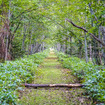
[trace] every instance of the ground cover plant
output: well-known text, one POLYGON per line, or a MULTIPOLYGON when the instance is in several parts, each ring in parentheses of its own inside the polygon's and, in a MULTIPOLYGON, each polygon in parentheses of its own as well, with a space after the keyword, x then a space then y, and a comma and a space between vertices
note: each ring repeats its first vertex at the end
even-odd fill
MULTIPOLYGON (((50 87, 38 88, 38 86, 36 90, 36 88, 25 88, 25 90, 21 93, 23 94, 19 101, 18 100, 19 105, 92 105, 92 100, 87 98, 87 96, 83 97, 85 96, 82 94, 84 91, 84 89, 80 88, 76 88, 58 87, 50 87)), ((68 69, 63 68, 59 61, 58 60, 56 55, 54 54, 56 53, 51 52, 49 55, 40 66, 40 70, 38 70, 37 74, 34 79, 33 84, 62 84, 76 83, 77 79, 76 77, 72 75, 70 70, 68 69)))
POLYGON ((29 83, 31 83, 34 78, 35 74, 35 73, 38 69, 37 68, 40 63, 42 63, 44 58, 47 57, 48 53, 48 51, 44 51, 44 52, 37 53, 32 55, 29 55, 27 58, 27 55, 22 58, 18 59, 14 61, 7 61, 4 63, 0 63, 0 72, 1 70, 0 75, 0 104, 3 105, 10 105, 8 104, 16 105, 16 101, 18 97, 18 93, 17 91, 22 89, 22 84, 26 82, 29 83))
POLYGON ((91 62, 86 63, 85 61, 76 57, 69 56, 64 54, 65 53, 59 52, 61 53, 57 53, 57 55, 59 59, 60 62, 62 63, 63 67, 67 68, 71 70, 72 70, 73 75, 77 76, 79 79, 85 86, 84 88, 86 89, 86 94, 87 94, 95 100, 97 100, 99 102, 105 103, 105 68, 103 66, 93 65, 93 63, 91 62))

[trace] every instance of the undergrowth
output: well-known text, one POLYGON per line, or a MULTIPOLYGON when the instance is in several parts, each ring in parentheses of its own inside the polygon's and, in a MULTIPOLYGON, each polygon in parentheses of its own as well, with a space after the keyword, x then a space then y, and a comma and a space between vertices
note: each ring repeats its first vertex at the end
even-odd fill
MULTIPOLYGON (((60 62, 62 63, 63 67, 67 68, 72 70, 73 75, 77 76, 80 81, 85 85, 86 94, 93 98, 93 99, 98 101, 99 102, 105 103, 105 67, 96 65, 93 65, 92 62, 88 62, 87 64, 84 60, 79 59, 79 58, 66 55, 64 53, 60 52, 58 53, 57 54, 58 57, 60 62)), ((102 105, 104 105, 103 103, 102 105)))
POLYGON ((49 51, 47 49, 46 51, 34 54, 29 56, 30 57, 25 56, 22 58, 18 59, 14 61, 7 61, 4 63, 0 63, 0 105, 16 105, 16 101, 18 98, 18 91, 22 89, 23 85, 22 87, 22 84, 26 83, 24 82, 31 83, 34 78, 35 74, 36 71, 39 64, 42 63, 44 58, 47 57, 49 51))

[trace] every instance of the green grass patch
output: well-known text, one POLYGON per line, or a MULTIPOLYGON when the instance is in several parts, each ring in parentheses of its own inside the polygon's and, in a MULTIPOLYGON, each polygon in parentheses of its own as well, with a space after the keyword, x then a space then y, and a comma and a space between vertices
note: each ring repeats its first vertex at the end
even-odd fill
MULTIPOLYGON (((92 101, 90 100, 89 102, 88 98, 87 98, 82 95, 83 91, 83 89, 76 89, 60 88, 38 88, 36 89, 25 89, 25 92, 23 92, 23 96, 19 101, 20 104, 23 105, 83 105, 81 104, 85 105, 89 104, 91 105, 92 101)), ((33 83, 38 84, 47 84, 64 83, 74 83, 78 80, 73 76, 72 77, 70 70, 66 69, 64 69, 58 61, 57 57, 54 53, 50 53, 49 57, 44 60, 44 61, 38 69, 40 69, 37 71, 37 75, 36 75, 33 83)))

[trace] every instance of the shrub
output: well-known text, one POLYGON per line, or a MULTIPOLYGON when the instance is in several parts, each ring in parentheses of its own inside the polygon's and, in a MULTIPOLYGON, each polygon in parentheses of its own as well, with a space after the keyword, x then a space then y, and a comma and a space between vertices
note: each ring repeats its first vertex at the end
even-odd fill
POLYGON ((45 52, 38 53, 31 55, 28 57, 26 56, 23 58, 18 59, 14 61, 7 61, 4 63, 0 63, 0 71, 1 69, 0 76, 0 105, 7 105, 11 104, 12 105, 16 105, 16 101, 18 97, 17 92, 17 90, 21 89, 22 86, 21 85, 26 82, 29 83, 31 83, 33 79, 38 66, 48 54, 48 51, 43 51, 45 52))
POLYGON ((62 58, 62 63, 63 67, 67 68, 72 70, 73 75, 77 76, 86 87, 83 87, 86 89, 86 93, 94 99, 97 99, 97 101, 104 102, 105 102, 105 68, 103 66, 93 65, 93 63, 91 62, 86 63, 85 61, 76 57, 67 57, 67 55, 64 55, 64 54, 60 52, 61 53, 57 53, 57 55, 60 61, 61 61, 62 58))

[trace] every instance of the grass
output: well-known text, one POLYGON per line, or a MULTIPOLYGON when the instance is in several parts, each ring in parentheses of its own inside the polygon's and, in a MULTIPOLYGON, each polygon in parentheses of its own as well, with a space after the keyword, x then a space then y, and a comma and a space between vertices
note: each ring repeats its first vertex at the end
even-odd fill
MULTIPOLYGON (((76 89, 78 88, 69 89, 71 88, 43 88, 31 89, 27 89, 25 88, 22 96, 19 100, 20 105, 92 105, 92 101, 87 98, 84 96, 83 95, 84 90, 80 88, 76 89)), ((78 82, 76 78, 75 77, 71 75, 71 71, 67 69, 62 68, 61 64, 59 63, 57 58, 55 54, 53 53, 54 52, 50 53, 49 57, 44 60, 44 61, 39 68, 39 69, 35 75, 35 79, 34 79, 33 83, 38 84, 44 84, 67 83, 74 83, 78 82)))

